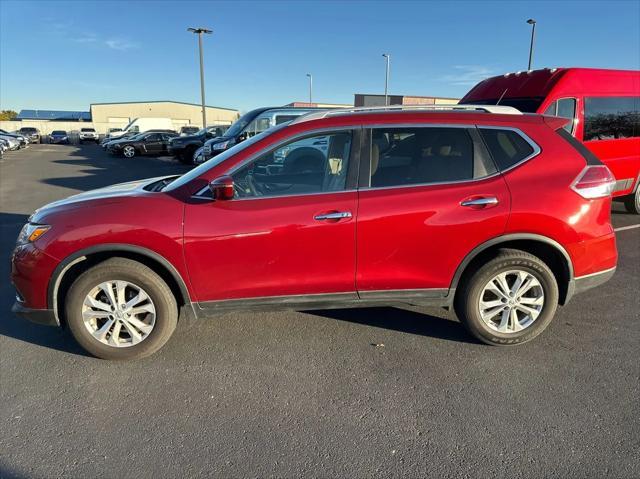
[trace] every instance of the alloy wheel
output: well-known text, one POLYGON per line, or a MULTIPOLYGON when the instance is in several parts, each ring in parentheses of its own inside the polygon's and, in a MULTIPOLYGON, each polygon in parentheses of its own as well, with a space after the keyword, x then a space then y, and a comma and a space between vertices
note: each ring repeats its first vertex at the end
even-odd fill
POLYGON ((498 274, 489 280, 481 292, 478 306, 481 319, 489 328, 500 333, 517 333, 531 326, 543 310, 545 303, 545 297, 543 288, 539 280, 529 272, 521 270, 509 270, 498 274))
POLYGON ((135 154, 135 149, 131 146, 127 146, 123 149, 123 153, 125 157, 130 158, 134 156, 135 154))
POLYGON ((140 287, 128 281, 115 280, 103 282, 92 289, 85 297, 82 308, 82 316, 84 325, 94 339, 106 345, 119 348, 133 346, 145 340, 152 331, 155 325, 156 315, 155 305, 147 293, 140 287))

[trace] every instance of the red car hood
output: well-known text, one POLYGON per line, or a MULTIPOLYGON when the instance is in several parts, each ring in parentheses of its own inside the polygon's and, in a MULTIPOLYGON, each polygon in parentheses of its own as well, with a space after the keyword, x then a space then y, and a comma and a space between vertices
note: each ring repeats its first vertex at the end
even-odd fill
POLYGON ((112 199, 116 200, 120 198, 135 196, 145 192, 144 187, 150 184, 176 175, 169 175, 167 176, 157 177, 117 184, 77 194, 48 204, 36 210, 33 214, 31 220, 36 223, 46 215, 50 213, 64 209, 82 207, 94 200, 112 199))

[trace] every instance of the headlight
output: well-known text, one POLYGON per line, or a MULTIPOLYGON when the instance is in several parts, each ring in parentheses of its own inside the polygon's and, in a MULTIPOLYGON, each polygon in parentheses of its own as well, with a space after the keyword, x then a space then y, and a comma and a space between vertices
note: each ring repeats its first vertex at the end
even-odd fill
POLYGON ((23 227, 18 237, 17 241, 17 245, 22 245, 36 241, 39 238, 49 230, 51 226, 46 225, 27 223, 23 227))
POLYGON ((228 139, 227 141, 221 142, 222 143, 217 143, 212 146, 213 150, 222 150, 226 149, 229 143, 228 139))

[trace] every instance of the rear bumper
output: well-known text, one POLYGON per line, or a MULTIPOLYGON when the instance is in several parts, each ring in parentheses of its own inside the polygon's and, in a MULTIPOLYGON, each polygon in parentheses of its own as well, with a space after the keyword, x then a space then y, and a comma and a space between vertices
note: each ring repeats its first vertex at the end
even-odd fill
POLYGON ((611 279, 615 273, 617 267, 614 267, 609 269, 586 275, 574 278, 570 283, 565 303, 569 301, 573 295, 581 293, 601 285, 605 283, 611 279))
POLYGON ((34 309, 28 308, 16 301, 12 307, 12 312, 18 316, 38 324, 53 326, 60 326, 56 318, 53 310, 47 309, 34 309))

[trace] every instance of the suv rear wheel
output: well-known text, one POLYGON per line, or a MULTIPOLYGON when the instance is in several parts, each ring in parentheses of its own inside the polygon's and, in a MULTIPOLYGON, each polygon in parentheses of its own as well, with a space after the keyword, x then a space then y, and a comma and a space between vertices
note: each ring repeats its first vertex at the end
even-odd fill
POLYGON ((637 187, 635 194, 632 194, 625 197, 624 200, 625 209, 630 213, 635 214, 640 214, 640 187, 637 187))
POLYGON ((103 359, 118 360, 141 358, 152 354, 162 347, 168 340, 176 327, 178 315, 176 300, 167 284, 151 269, 135 261, 123 258, 114 258, 105 261, 91 268, 79 276, 70 288, 65 301, 65 317, 72 334, 81 346, 95 356, 103 359))
POLYGON ((559 295, 557 281, 548 266, 541 260, 535 256, 519 250, 501 249, 497 255, 470 275, 463 285, 456 298, 455 310, 462 323, 480 341, 493 345, 514 345, 532 340, 546 328, 553 318, 557 308, 559 295))

